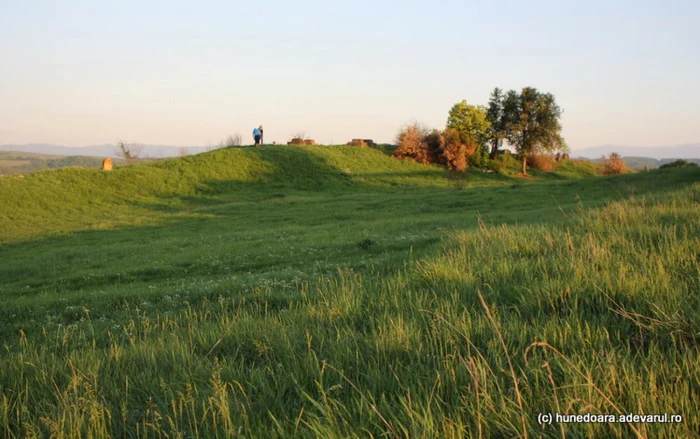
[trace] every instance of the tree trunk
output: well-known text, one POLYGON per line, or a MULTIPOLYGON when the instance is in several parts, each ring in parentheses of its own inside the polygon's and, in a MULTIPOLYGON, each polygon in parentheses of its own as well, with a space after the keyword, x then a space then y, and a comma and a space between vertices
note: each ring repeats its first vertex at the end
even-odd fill
POLYGON ((497 157, 498 152, 499 140, 498 139, 494 139, 492 142, 492 145, 490 157, 491 160, 495 160, 497 157))
POLYGON ((522 154, 522 171, 523 175, 527 175, 527 156, 524 154, 522 154))

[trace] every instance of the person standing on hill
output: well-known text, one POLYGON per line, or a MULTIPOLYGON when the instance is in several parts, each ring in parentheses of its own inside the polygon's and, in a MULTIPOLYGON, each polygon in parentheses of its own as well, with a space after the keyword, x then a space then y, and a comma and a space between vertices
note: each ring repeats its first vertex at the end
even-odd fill
POLYGON ((258 128, 254 128, 253 133, 254 140, 255 142, 255 146, 261 145, 260 144, 260 143, 262 136, 262 131, 258 128))
POLYGON ((264 140, 263 127, 262 125, 259 126, 260 136, 260 144, 262 145, 264 144, 264 140))

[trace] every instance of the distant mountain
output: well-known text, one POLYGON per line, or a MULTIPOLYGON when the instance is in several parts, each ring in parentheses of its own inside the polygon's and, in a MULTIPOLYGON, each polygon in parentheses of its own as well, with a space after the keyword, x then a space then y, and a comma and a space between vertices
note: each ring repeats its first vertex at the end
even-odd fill
MULTIPOLYGON (((635 157, 623 156, 622 158, 628 168, 635 170, 655 169, 665 164, 678 160, 675 158, 656 159, 647 157, 635 157)), ((700 166, 700 158, 689 159, 685 157, 685 162, 694 163, 700 166)), ((590 159, 586 158, 585 160, 589 160, 598 163, 602 162, 602 158, 590 159)))
MULTIPOLYGON (((0 151, 0 175, 15 175, 26 174, 51 169, 57 169, 65 167, 74 166, 88 168, 101 168, 103 157, 50 155, 26 152, 0 151)), ((122 159, 114 159, 114 166, 120 166, 126 162, 122 159)))
MULTIPOLYGON (((0 145, 0 151, 10 151, 35 153, 52 155, 73 156, 110 157, 117 158, 116 146, 107 144, 81 147, 69 147, 46 144, 28 144, 24 145, 0 145)), ((190 155, 207 151, 210 148, 198 146, 187 147, 135 144, 137 146, 143 147, 142 157, 159 158, 181 156, 184 149, 190 155)))
POLYGON ((697 144, 688 144, 675 146, 659 147, 644 147, 624 146, 608 145, 575 150, 571 152, 571 157, 579 157, 593 159, 597 159, 604 155, 608 155, 614 151, 624 157, 641 157, 657 159, 693 159, 700 158, 700 143, 697 144))

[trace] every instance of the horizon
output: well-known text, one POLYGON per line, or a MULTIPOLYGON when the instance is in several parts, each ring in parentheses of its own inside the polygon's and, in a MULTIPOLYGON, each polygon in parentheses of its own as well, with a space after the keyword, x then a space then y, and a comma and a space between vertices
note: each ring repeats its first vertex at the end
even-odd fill
MULTIPOLYGON (((570 152, 582 151, 595 149, 610 148, 645 149, 651 150, 654 149, 690 148, 698 148, 698 157, 700 157, 700 142, 690 142, 676 145, 652 145, 648 146, 642 145, 625 145, 605 144, 589 146, 574 149, 572 148, 570 152)), ((101 147, 114 147, 117 143, 105 143, 73 146, 72 145, 38 142, 29 142, 20 144, 0 144, 0 147, 9 147, 16 146, 20 147, 41 146, 65 148, 75 149, 101 147)), ((159 143, 126 142, 129 144, 140 146, 158 148, 216 148, 221 147, 217 144, 205 145, 179 145, 159 143)), ((345 143, 338 143, 330 144, 317 143, 317 145, 324 146, 341 146, 347 144, 345 143)), ((242 147, 252 146, 252 142, 246 143, 244 139, 242 147)), ((275 144, 278 146, 286 146, 287 142, 275 144)), ((512 149, 507 143, 503 146, 512 149)), ((384 144, 393 144, 393 142, 383 143, 384 144)), ((272 145, 270 142, 264 145, 272 145)))
POLYGON ((436 128, 444 127, 450 107, 463 99, 484 106, 493 87, 518 90, 528 85, 554 94, 563 111, 562 133, 572 151, 607 146, 658 147, 662 145, 692 145, 700 142, 700 111, 695 104, 700 96, 694 76, 700 68, 700 60, 688 56, 700 34, 694 23, 700 18, 700 5, 686 0, 667 5, 643 1, 632 8, 620 2, 595 1, 571 6, 543 0, 529 5, 444 2, 445 8, 432 3, 364 2, 342 5, 305 1, 292 5, 277 1, 240 5, 209 0, 194 7, 183 1, 146 4, 128 1, 112 6, 79 1, 57 5, 29 1, 0 6, 0 41, 6 66, 0 72, 0 81, 8 86, 0 89, 0 144, 45 144, 79 147, 112 144, 121 138, 138 144, 189 147, 214 145, 231 134, 240 133, 247 144, 253 127, 264 124, 267 142, 285 143, 300 130, 321 144, 343 144, 354 138, 371 138, 380 143, 392 143, 399 128, 414 121, 436 128))

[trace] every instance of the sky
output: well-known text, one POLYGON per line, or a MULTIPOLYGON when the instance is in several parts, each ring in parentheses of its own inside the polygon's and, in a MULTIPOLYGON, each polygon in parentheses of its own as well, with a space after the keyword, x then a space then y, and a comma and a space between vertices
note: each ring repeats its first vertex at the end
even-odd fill
POLYGON ((468 1, 249 1, 121 1, 117 2, 0 0, 0 144, 46 143, 73 146, 114 143, 118 140, 156 145, 207 146, 237 132, 250 139, 254 126, 265 125, 265 142, 285 142, 300 131, 321 143, 344 143, 354 138, 371 138, 378 142, 392 142, 401 126, 415 121, 434 128, 444 128, 450 107, 465 98, 471 104, 486 105, 492 88, 517 89, 528 86, 552 93, 563 110, 563 136, 572 150, 601 145, 665 146, 700 142, 700 1, 468 1))

